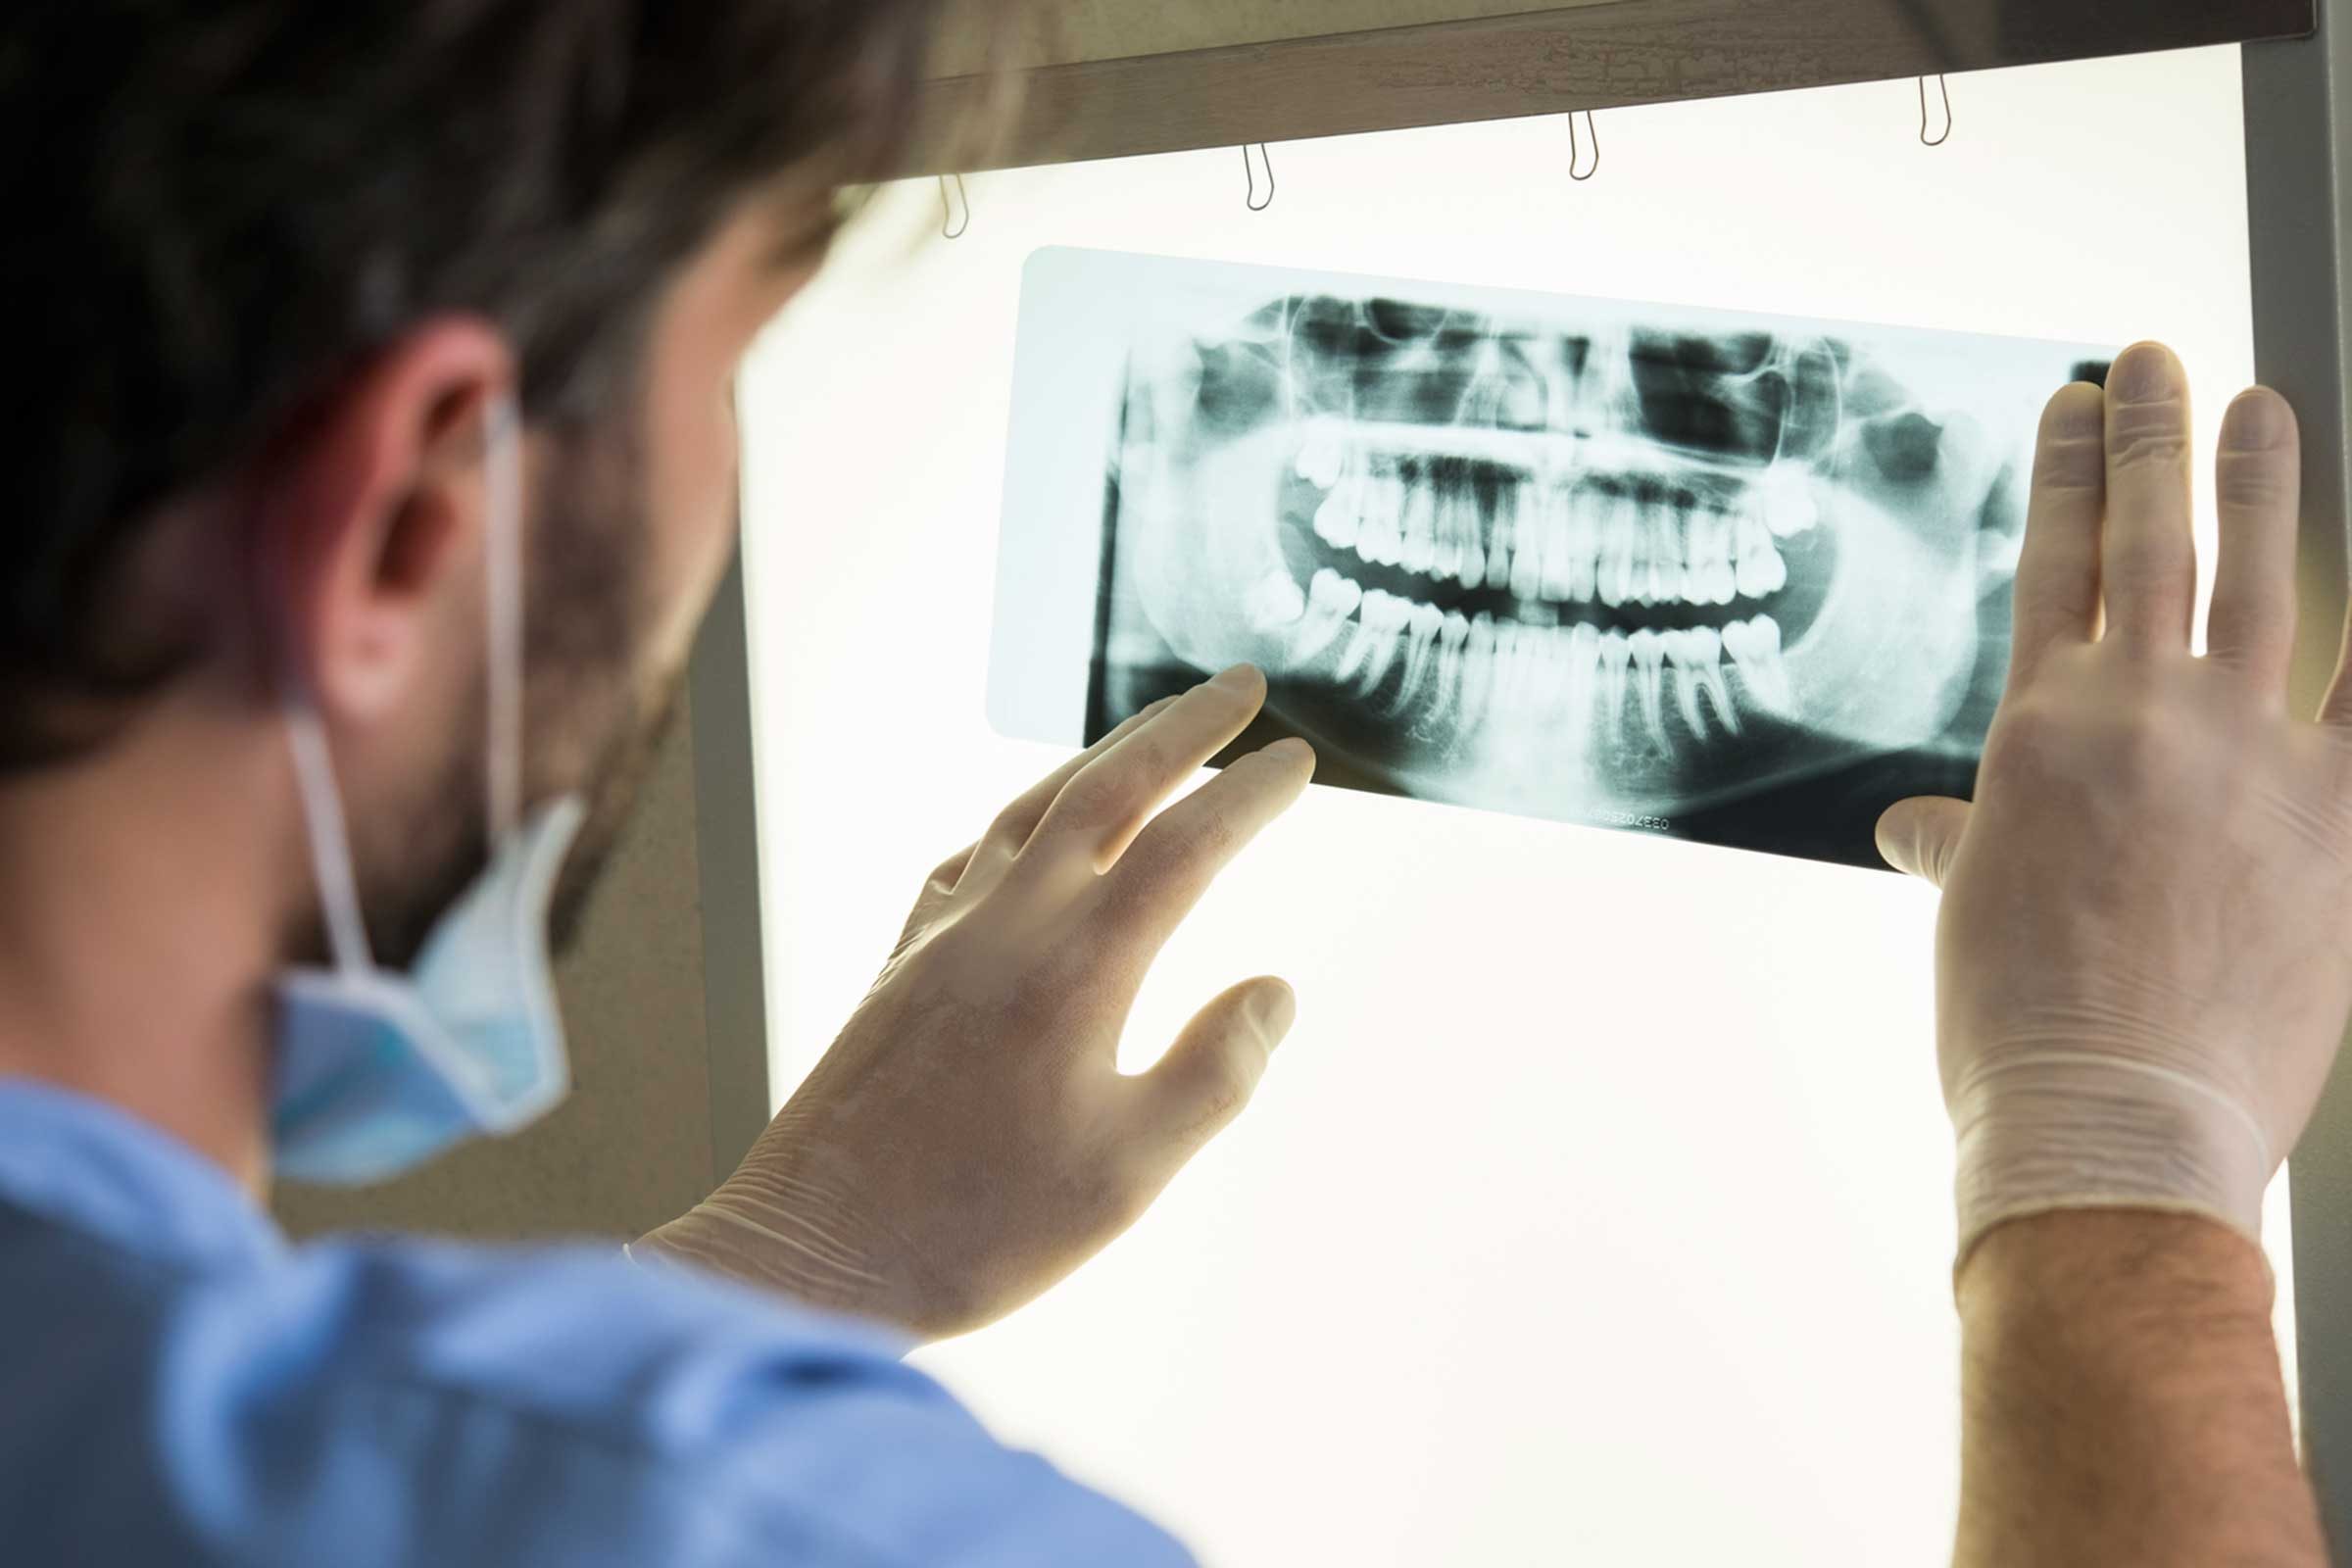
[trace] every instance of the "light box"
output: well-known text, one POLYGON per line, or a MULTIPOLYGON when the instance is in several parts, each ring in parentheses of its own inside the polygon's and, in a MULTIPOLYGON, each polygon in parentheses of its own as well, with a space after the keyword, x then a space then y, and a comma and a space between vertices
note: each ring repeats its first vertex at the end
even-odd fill
MULTIPOLYGON (((1147 1065, 1198 1005, 1237 979, 1272 971, 1298 987, 1300 1016, 1251 1106, 1128 1235, 1042 1300, 995 1328, 918 1355, 1001 1433, 1146 1509, 1215 1563, 1649 1562, 1883 1565, 1947 1554, 1959 1483, 1950 1143, 1933 1057, 1933 892, 1887 874, 1342 790, 1316 789, 1241 858, 1165 951, 1133 1013, 1123 1062, 1147 1065)), ((746 459, 746 564, 775 1099, 789 1094, 858 1003, 929 868, 1068 753, 991 728, 987 677, 1023 270, 1040 250, 1065 247, 2071 344, 2168 340, 2189 365, 2206 452, 2228 400, 2252 377, 2243 133, 2235 48, 1954 77, 1951 141, 1924 148, 1911 81, 1601 113, 1599 175, 1572 184, 1566 120, 1524 120, 1272 147, 1277 200, 1251 214, 1235 149, 973 176, 965 236, 942 242, 936 184, 891 186, 820 282, 757 347, 740 389, 746 459)), ((2292 1298, 2282 1185, 2268 1226, 2283 1319, 2292 1298)))

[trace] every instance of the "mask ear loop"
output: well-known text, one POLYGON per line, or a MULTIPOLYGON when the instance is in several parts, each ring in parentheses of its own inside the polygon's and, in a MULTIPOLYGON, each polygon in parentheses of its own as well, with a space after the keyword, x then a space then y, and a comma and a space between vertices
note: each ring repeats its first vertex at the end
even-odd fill
POLYGON ((514 833, 520 814, 521 786, 523 645, 522 525, 519 415, 513 397, 501 394, 491 402, 486 418, 485 475, 487 494, 485 532, 487 624, 487 742, 489 842, 494 848, 514 833))
POLYGON ((283 709, 318 885, 336 970, 347 975, 373 969, 372 957, 360 911, 346 825, 327 744, 317 709, 289 657, 284 681, 283 709))
MULTIPOLYGON (((324 727, 300 658, 301 636, 289 612, 280 615, 276 630, 277 690, 331 958, 337 972, 348 977, 373 970, 372 955, 361 913, 345 816, 324 727)), ((272 555, 269 597, 289 605, 292 573, 284 557, 272 555)))
MULTIPOLYGON (((488 691, 488 810, 492 844, 503 842, 519 816, 521 729, 522 637, 519 416, 513 398, 500 395, 489 407, 484 464, 488 496, 485 528, 488 691)), ((339 973, 367 972, 374 967, 358 898, 347 825, 323 725, 293 656, 290 636, 281 657, 282 706, 332 958, 339 973)))

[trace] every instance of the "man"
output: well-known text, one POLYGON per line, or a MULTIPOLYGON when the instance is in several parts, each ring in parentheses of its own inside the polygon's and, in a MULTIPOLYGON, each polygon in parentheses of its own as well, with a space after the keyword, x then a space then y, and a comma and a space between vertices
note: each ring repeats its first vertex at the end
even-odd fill
MULTIPOLYGON (((1237 669, 1124 726, 1023 796, 932 876, 869 998, 733 1181, 629 1255, 372 1244, 288 1249, 259 1206, 274 1172, 363 1181, 529 1119, 563 1089, 540 918, 564 930, 612 832, 735 531, 731 373, 750 337, 812 273, 836 220, 835 191, 889 167, 931 19, 927 0, 747 0, 722 8, 521 0, 336 5, 78 2, 20 10, 0 29, 0 83, 21 164, 7 247, 20 386, 0 704, 0 1527, 13 1562, 1140 1564, 1187 1560, 1158 1530, 993 1442, 897 1352, 1010 1310, 1115 1235, 1245 1100, 1294 1010, 1281 981, 1253 980, 1209 1003, 1150 1074, 1120 1078, 1112 1048, 1150 957, 1221 865, 1301 793, 1313 759, 1295 741, 1247 758, 1165 812, 1157 806, 1252 717, 1263 683, 1237 669)), ((2255 1226, 2259 1193, 2306 1121, 2352 1004, 2339 931, 2352 903, 2352 695, 2305 724, 2283 711, 2297 454, 2291 416, 2260 392, 2230 412, 2211 655, 2191 659, 2185 391, 2172 357, 2144 347, 2050 405, 2019 589, 2018 667, 1975 805, 1906 802, 1882 827, 1892 859, 1946 886, 1940 1046, 1961 1145, 1968 1459, 1959 1557, 1967 1563, 2319 1563, 2318 1527, 2290 1446, 2255 1226)))

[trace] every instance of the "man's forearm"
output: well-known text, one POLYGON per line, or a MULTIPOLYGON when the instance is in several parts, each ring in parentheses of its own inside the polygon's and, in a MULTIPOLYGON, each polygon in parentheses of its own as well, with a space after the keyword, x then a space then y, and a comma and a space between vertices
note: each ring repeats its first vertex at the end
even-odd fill
POLYGON ((2273 1284, 2258 1250, 2247 1239, 2204 1218, 2145 1211, 2071 1211, 2011 1221, 1984 1235, 1957 1282, 1964 1336, 1963 1496, 1955 1561, 1959 1568, 2122 1568, 2229 1564, 2253 1568, 2326 1568, 2327 1558, 2312 1494, 2296 1463, 2271 1316, 2273 1284))

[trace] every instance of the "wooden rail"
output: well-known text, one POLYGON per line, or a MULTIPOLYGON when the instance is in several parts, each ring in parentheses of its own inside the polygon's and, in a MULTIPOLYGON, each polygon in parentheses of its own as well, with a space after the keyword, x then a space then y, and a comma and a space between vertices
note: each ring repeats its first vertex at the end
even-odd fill
POLYGON ((1048 66, 1021 73, 1021 105, 984 144, 950 129, 971 124, 984 95, 985 78, 958 75, 932 81, 905 174, 1057 163, 1780 90, 2233 42, 2308 36, 2316 29, 2316 0, 1617 0, 1460 21, 1048 66))

